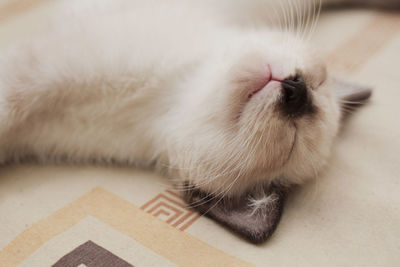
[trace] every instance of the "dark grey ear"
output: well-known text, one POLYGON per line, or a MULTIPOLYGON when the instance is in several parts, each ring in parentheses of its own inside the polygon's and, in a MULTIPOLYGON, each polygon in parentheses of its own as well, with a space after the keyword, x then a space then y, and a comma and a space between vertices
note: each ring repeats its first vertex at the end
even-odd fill
POLYGON ((372 90, 368 87, 355 84, 344 81, 343 80, 335 79, 334 82, 334 91, 337 96, 342 108, 344 116, 351 112, 358 107, 362 105, 368 101, 372 94, 372 90))
POLYGON ((244 195, 238 199, 225 198, 221 199, 220 197, 211 195, 194 188, 186 192, 184 197, 188 205, 202 214, 208 216, 237 234, 253 243, 258 244, 267 240, 274 232, 280 220, 287 193, 287 188, 281 186, 271 185, 264 188, 260 187, 250 193, 244 195))

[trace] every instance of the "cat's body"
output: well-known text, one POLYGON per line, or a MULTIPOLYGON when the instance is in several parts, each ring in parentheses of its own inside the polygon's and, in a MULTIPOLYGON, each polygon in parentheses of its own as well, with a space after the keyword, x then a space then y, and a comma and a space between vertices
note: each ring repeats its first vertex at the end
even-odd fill
MULTIPOLYGON (((88 1, 91 5, 82 7, 79 1, 67 3, 74 8, 71 13, 67 10, 62 17, 55 20, 52 28, 34 40, 16 46, 0 60, 0 89, 2 101, 1 138, 1 156, 3 161, 33 155, 43 160, 62 158, 74 161, 114 161, 144 165, 155 164, 165 166, 177 176, 200 173, 203 179, 219 175, 227 165, 211 174, 199 167, 200 163, 206 164, 210 161, 210 168, 217 168, 212 161, 224 166, 231 155, 219 155, 218 149, 228 151, 227 147, 217 147, 234 137, 239 128, 230 133, 208 128, 215 126, 207 122, 209 116, 221 117, 221 129, 232 128, 231 122, 239 113, 229 113, 225 110, 241 108, 241 104, 231 107, 239 96, 229 96, 234 89, 224 88, 235 79, 259 79, 264 80, 262 67, 267 74, 266 64, 274 64, 275 76, 282 79, 295 74, 295 60, 304 61, 298 64, 308 65, 302 42, 298 43, 300 47, 293 46, 293 37, 271 32, 267 29, 253 30, 228 23, 232 16, 228 19, 199 3, 188 4, 183 1, 163 2, 95 1, 88 1), (203 111, 211 108, 220 113, 207 114, 203 111), (234 99, 217 99, 223 90, 223 94, 234 99), (248 70, 258 63, 260 70, 248 70), (260 61, 260 55, 272 62, 260 61), (221 82, 221 88, 216 87, 215 82, 221 82), (281 58, 288 62, 280 64, 281 58), (198 159, 196 153, 203 153, 198 159)), ((286 149, 276 165, 282 165, 293 137, 273 150, 286 149)), ((335 135, 337 123, 333 123, 331 133, 335 135)), ((236 165, 241 159, 231 159, 236 165)), ((322 65, 316 72, 324 72, 322 65)), ((249 88, 243 90, 247 98, 249 88)), ((260 179, 266 178, 264 173, 260 173, 260 179)), ((336 115, 330 121, 338 121, 336 115)), ((268 179, 273 179, 277 175, 273 174, 268 179)), ((310 69, 315 62, 309 62, 310 69)))
MULTIPOLYGON (((278 181, 284 183, 298 183, 314 176, 325 163, 339 126, 339 102, 332 90, 323 62, 306 46, 301 37, 307 37, 306 32, 295 35, 280 32, 256 21, 261 9, 265 11, 266 22, 285 13, 288 27, 289 13, 277 12, 279 5, 274 8, 265 8, 262 1, 215 2, 209 1, 114 1, 89 1, 67 1, 53 21, 53 27, 34 39, 14 46, 0 58, 0 162, 34 156, 43 161, 59 159, 77 162, 90 161, 109 161, 156 167, 165 170, 181 185, 185 183, 217 195, 239 195, 254 185, 278 181), (291 92, 293 85, 297 91, 291 92)), ((314 18, 308 17, 309 30, 314 18)))
MULTIPOLYGON (((163 132, 167 122, 163 120, 163 115, 175 105, 176 85, 182 82, 205 53, 210 50, 203 46, 209 42, 201 39, 206 35, 217 35, 212 32, 206 32, 203 24, 196 29, 198 35, 193 35, 193 24, 182 24, 182 14, 178 17, 159 10, 152 10, 153 4, 144 4, 143 9, 137 10, 131 7, 127 11, 114 2, 104 3, 94 3, 99 1, 88 1, 96 8, 80 7, 78 1, 74 4, 76 9, 71 17, 68 13, 53 27, 50 34, 45 33, 34 40, 15 47, 2 58, 1 71, 1 95, 9 104, 4 111, 4 120, 13 122, 3 129, 2 147, 3 157, 12 156, 18 158, 26 152, 34 154, 45 160, 51 157, 64 157, 73 161, 95 160, 106 161, 110 160, 129 163, 149 164, 159 156, 159 152, 166 149, 154 132, 163 132), (162 25, 170 29, 166 31, 162 25)), ((180 12, 180 6, 175 6, 174 12, 180 12)))

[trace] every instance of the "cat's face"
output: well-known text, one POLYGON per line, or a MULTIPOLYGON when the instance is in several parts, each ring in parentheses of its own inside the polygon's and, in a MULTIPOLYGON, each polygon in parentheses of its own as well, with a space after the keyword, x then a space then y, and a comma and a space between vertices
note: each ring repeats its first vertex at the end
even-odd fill
POLYGON ((239 194, 253 185, 272 181, 276 179, 290 183, 298 183, 315 176, 324 164, 329 155, 330 149, 338 129, 340 115, 338 102, 334 94, 323 63, 302 43, 286 36, 272 34, 268 36, 251 36, 228 46, 223 49, 199 71, 190 82, 191 86, 181 98, 181 113, 182 132, 180 137, 181 152, 172 163, 178 171, 180 177, 186 177, 190 184, 212 194, 239 194))

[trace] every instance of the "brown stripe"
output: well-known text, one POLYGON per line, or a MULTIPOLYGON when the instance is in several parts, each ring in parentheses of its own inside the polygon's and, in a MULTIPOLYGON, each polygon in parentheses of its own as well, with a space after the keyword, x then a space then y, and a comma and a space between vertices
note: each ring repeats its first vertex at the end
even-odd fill
MULTIPOLYGON (((184 205, 173 199, 161 193, 146 203, 141 206, 141 209, 145 210, 155 203, 157 203, 146 212, 151 214, 155 211, 161 206, 166 206, 167 204, 160 199, 164 199, 167 203, 174 204, 174 207, 168 205, 167 207, 176 212, 175 215, 170 218, 166 221, 169 224, 173 223, 172 226, 180 228, 177 229, 184 230, 186 229, 196 221, 196 219, 200 217, 197 214, 187 222, 181 227, 178 226, 183 223, 195 213, 189 209, 184 205), (187 213, 185 214, 175 222, 173 221, 183 214, 183 212, 177 210, 178 207, 184 209, 187 213), (161 201, 158 204, 157 201, 161 201)), ((180 198, 180 196, 170 190, 166 190, 165 192, 180 198)), ((158 213, 157 214, 153 214, 153 216, 157 217, 158 213)))
POLYGON ((142 205, 141 208, 142 209, 144 210, 149 206, 161 198, 162 198, 170 202, 171 202, 179 207, 183 208, 183 209, 187 210, 187 207, 181 203, 177 202, 177 201, 172 199, 161 193, 160 194, 156 196, 156 197, 152 199, 148 202, 142 205))
POLYGON ((178 218, 184 213, 182 211, 181 213, 177 213, 167 220, 166 223, 170 224, 178 218))
POLYGON ((195 216, 189 221, 181 227, 179 229, 183 231, 185 230, 194 223, 197 219, 201 217, 199 214, 195 214, 195 216))
POLYGON ((157 209, 162 206, 166 207, 171 210, 175 212, 176 213, 182 214, 184 212, 180 210, 175 207, 172 206, 167 204, 168 203, 162 202, 160 202, 156 204, 151 210, 147 211, 147 212, 151 214, 157 209))
MULTIPOLYGON (((152 214, 152 212, 161 207, 162 206, 163 206, 175 212, 175 214, 170 218, 166 221, 169 224, 174 220, 183 214, 183 211, 181 211, 174 207, 163 202, 161 202, 156 205, 150 210, 149 209, 148 213, 152 214)), ((155 216, 154 214, 153 216, 155 216)))
POLYGON ((166 221, 169 224, 177 218, 183 214, 183 211, 179 210, 172 206, 167 204, 167 203, 162 202, 158 204, 148 213, 151 213, 158 208, 162 206, 163 206, 169 209, 174 211, 176 213, 173 216, 166 221))
POLYGON ((140 208, 144 210, 149 206, 159 199, 161 198, 161 194, 158 195, 154 198, 142 205, 140 208))
POLYGON ((188 209, 185 205, 174 200, 164 195, 162 195, 162 197, 170 202, 171 202, 180 207, 186 210, 188 210, 188 209))
POLYGON ((329 54, 327 57, 329 67, 335 72, 345 73, 354 72, 361 68, 370 59, 395 38, 397 37, 397 33, 400 32, 400 16, 396 14, 380 13, 376 13, 371 19, 371 20, 358 30, 356 34, 329 54))
POLYGON ((47 2, 49 2, 49 0, 15 0, 11 1, 7 1, 3 4, 0 4, 0 22, 3 22, 8 19, 14 16, 18 15, 36 7, 37 7, 47 2))
POLYGON ((176 227, 187 219, 192 215, 193 215, 193 212, 188 212, 186 215, 182 216, 179 220, 175 222, 172 226, 176 227))

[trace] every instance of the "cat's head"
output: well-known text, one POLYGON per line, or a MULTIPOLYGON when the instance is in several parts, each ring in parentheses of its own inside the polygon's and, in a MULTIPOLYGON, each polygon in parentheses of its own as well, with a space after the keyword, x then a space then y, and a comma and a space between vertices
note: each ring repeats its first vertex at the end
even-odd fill
POLYGON ((258 36, 251 34, 226 46, 204 64, 190 80, 180 99, 180 119, 181 126, 177 144, 182 145, 180 155, 173 156, 178 160, 172 163, 180 170, 180 176, 186 177, 191 184, 209 192, 233 195, 242 193, 250 186, 260 183, 276 181, 287 183, 298 183, 315 176, 327 160, 334 139, 338 131, 340 118, 340 104, 332 88, 332 82, 328 79, 325 64, 305 44, 289 37, 276 34, 258 36))
POLYGON ((224 43, 222 48, 218 47, 210 58, 205 58, 203 66, 187 79, 180 91, 178 107, 175 111, 174 123, 175 129, 170 161, 174 175, 180 177, 187 202, 192 206, 221 222, 255 242, 262 242, 273 232, 279 220, 285 194, 277 185, 286 185, 297 184, 316 176, 327 161, 340 124, 342 99, 351 100, 365 100, 371 93, 367 90, 350 90, 338 95, 337 82, 328 77, 325 64, 307 45, 295 38, 277 33, 263 34, 252 33, 243 37, 224 43))

